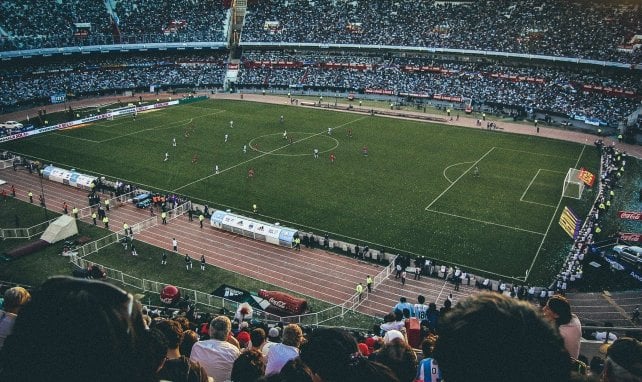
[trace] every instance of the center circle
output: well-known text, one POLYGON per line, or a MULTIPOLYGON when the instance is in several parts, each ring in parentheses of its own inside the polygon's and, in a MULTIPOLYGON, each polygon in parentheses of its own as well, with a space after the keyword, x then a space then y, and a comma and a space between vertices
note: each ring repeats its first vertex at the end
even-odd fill
POLYGON ((250 148, 260 153, 268 155, 296 157, 297 156, 306 156, 313 155, 314 149, 318 149, 320 153, 330 152, 338 147, 339 141, 335 138, 324 133, 294 132, 284 132, 282 133, 276 133, 259 136, 251 140, 249 144, 250 148))

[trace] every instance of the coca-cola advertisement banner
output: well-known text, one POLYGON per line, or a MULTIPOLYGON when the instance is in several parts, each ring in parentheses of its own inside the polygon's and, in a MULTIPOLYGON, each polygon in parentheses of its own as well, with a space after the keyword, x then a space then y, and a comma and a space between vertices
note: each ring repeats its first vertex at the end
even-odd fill
POLYGON ((619 211, 617 216, 621 219, 642 221, 642 212, 623 211, 619 211))
POLYGON ((625 233, 621 232, 619 233, 618 234, 620 239, 627 242, 632 242, 641 243, 642 241, 642 233, 625 233))

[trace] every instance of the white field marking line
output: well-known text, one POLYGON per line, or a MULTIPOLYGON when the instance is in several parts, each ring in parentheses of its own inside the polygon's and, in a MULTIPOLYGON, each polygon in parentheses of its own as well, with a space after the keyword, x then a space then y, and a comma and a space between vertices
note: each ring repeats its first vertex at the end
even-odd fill
POLYGON ((520 202, 532 204, 538 205, 551 208, 555 208, 556 207, 555 205, 551 205, 537 202, 525 200, 520 200, 520 202))
POLYGON ((557 155, 547 154, 540 153, 527 151, 514 149, 509 148, 497 147, 497 149, 505 150, 507 151, 511 151, 528 154, 535 155, 553 157, 555 158, 572 159, 572 158, 557 155))
MULTIPOLYGON (((65 135, 58 132, 54 132, 52 135, 60 136, 64 138, 69 138, 83 141, 93 143, 100 143, 100 141, 93 140, 69 135, 65 135)), ((42 135, 39 137, 43 137, 46 135, 42 135)))
POLYGON ((449 179, 446 174, 446 171, 452 167, 464 164, 473 163, 473 162, 468 161, 470 162, 464 162, 456 163, 445 168, 442 173, 444 177, 450 183, 455 183, 449 179))
MULTIPOLYGON (((125 137, 152 130, 163 129, 168 129, 174 127, 180 123, 187 121, 187 124, 193 121, 194 118, 204 117, 213 115, 218 114, 226 110, 219 110, 217 112, 194 117, 187 119, 172 122, 164 126, 152 128, 141 130, 127 134, 109 138, 101 141, 92 140, 75 136, 62 134, 57 131, 54 132, 50 135, 57 135, 62 137, 74 139, 92 143, 101 143, 106 142, 120 138, 125 137)), ((93 126, 104 128, 119 126, 127 123, 123 122, 118 124, 108 124, 94 123, 93 126)), ((33 138, 38 138, 48 136, 48 133, 43 135, 39 135, 33 138)))
MULTIPOLYGON (((171 191, 171 192, 175 192, 191 185, 221 174, 225 172, 246 164, 255 160, 271 154, 291 145, 289 143, 270 151, 266 152, 244 161, 237 163, 237 164, 221 170, 217 173, 211 174, 186 184, 171 191)), ((368 115, 360 118, 350 121, 332 128, 333 130, 337 128, 345 126, 364 119, 368 118, 368 115)), ((315 137, 326 133, 327 129, 316 134, 311 135, 307 137, 297 140, 296 143, 308 140, 315 137)))
POLYGON ((446 287, 447 283, 447 282, 445 279, 444 282, 435 300, 435 301, 439 301, 440 300, 445 287, 446 287))
MULTIPOLYGON (((123 115, 115 117, 120 121, 117 123, 109 123, 109 120, 99 120, 95 122, 90 122, 93 126, 106 127, 113 127, 131 124, 133 120, 126 118, 130 115, 123 115)), ((159 117, 163 117, 170 108, 166 108, 164 109, 159 109, 143 111, 138 114, 137 121, 142 120, 147 120, 151 118, 159 117)), ((209 109, 212 110, 223 110, 221 109, 209 109)), ((187 107, 187 105, 184 106, 187 107)))
POLYGON ((468 173, 472 168, 489 154, 496 148, 492 146, 492 148, 476 161, 464 172, 453 182, 439 195, 425 208, 425 210, 429 210, 431 206, 435 203, 447 192, 448 192, 451 187, 460 179, 468 173))
MULTIPOLYGON (((271 155, 274 155, 288 157, 293 157, 308 156, 313 155, 309 153, 295 154, 277 154, 271 153, 271 155)), ((336 145, 331 148, 323 151, 319 151, 319 154, 329 152, 335 149, 339 146, 339 141, 335 138, 331 136, 328 136, 329 139, 334 140, 335 144, 336 145)), ((251 148, 254 141, 260 138, 277 135, 282 135, 282 133, 275 133, 271 134, 267 134, 253 138, 248 144, 251 148)), ((292 133, 303 134, 308 136, 312 135, 316 136, 319 134, 311 133, 303 133, 294 131, 296 132, 290 132, 292 133)), ((303 139, 298 139, 291 144, 294 144, 303 141, 303 139)), ((259 150, 254 150, 260 153, 266 153, 266 152, 259 150)))
MULTIPOLYGON (((563 193, 560 197, 555 210, 552 215, 551 219, 542 239, 535 255, 527 271, 526 277, 525 277, 524 281, 527 281, 533 267, 540 253, 549 231, 555 218, 560 206, 563 199, 563 193)), ((577 167, 585 149, 587 145, 583 145, 582 150, 579 155, 574 166, 577 167)))
POLYGON ((525 232, 537 235, 543 236, 545 234, 542 233, 525 229, 496 223, 473 218, 463 216, 430 209, 429 208, 428 212, 432 212, 449 216, 459 218, 476 222, 490 225, 497 226, 513 230, 525 232))
MULTIPOLYGON (((326 230, 327 229, 314 226, 304 225, 297 222, 287 220, 280 217, 274 217, 267 215, 258 215, 270 220, 279 221, 290 225, 308 229, 312 232, 325 232, 336 237, 342 237, 355 242, 363 242, 368 241, 361 238, 344 235, 340 233, 326 230)), ((171 193, 172 191, 160 188, 159 186, 154 186, 116 176, 110 174, 102 173, 87 169, 74 165, 67 164, 62 162, 55 162, 58 164, 70 168, 75 168, 80 171, 121 180, 121 181, 138 185, 150 189, 154 189, 160 192, 171 193)), ((385 247, 389 249, 393 252, 403 252, 414 255, 418 257, 426 254, 413 252, 406 249, 388 246, 381 243, 369 242, 373 247, 377 246, 381 248, 385 247)), ((238 208, 238 206, 232 206, 220 203, 216 201, 202 200, 212 205, 217 205, 237 211, 245 212, 251 215, 251 211, 238 208)), ((452 265, 457 266, 475 271, 488 271, 481 269, 466 265, 451 262, 452 265)), ((42 158, 29 154, 18 152, 13 153, 39 160, 44 163, 49 159, 42 158)), ((510 278, 511 276, 497 274, 506 278, 510 278)))
POLYGON ((533 178, 524 191, 521 198, 519 198, 520 203, 521 202, 535 204, 542 206, 547 207, 555 208, 555 206, 548 204, 543 203, 533 202, 529 200, 523 200, 526 195, 526 194, 535 180, 539 175, 540 171, 556 172, 557 173, 563 174, 563 172, 559 171, 552 170, 548 170, 544 168, 541 168, 537 170, 537 171, 533 177, 533 178))
POLYGON ((145 132, 158 130, 163 129, 170 129, 179 126, 181 126, 180 123, 185 122, 181 125, 186 125, 193 121, 196 118, 201 118, 221 113, 224 111, 220 111, 214 113, 206 114, 182 120, 172 122, 168 124, 141 130, 122 135, 120 135, 100 141, 99 143, 102 143, 138 134, 145 132))

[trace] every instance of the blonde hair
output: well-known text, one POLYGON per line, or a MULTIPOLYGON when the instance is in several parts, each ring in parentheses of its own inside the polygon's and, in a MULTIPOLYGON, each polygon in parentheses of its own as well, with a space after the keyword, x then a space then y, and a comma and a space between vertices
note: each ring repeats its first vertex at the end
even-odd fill
POLYGON ((26 289, 22 287, 14 287, 7 290, 4 295, 4 300, 3 309, 8 312, 15 313, 24 305, 30 301, 31 297, 30 293, 26 289))

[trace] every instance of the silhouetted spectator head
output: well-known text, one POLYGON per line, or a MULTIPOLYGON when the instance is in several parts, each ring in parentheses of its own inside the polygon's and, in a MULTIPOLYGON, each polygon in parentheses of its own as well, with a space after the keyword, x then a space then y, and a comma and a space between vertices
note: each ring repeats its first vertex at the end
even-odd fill
POLYGON ((148 381, 153 382, 157 380, 156 375, 159 370, 163 367, 166 357, 168 346, 167 340, 162 332, 154 328, 149 330, 143 331, 140 336, 138 353, 139 353, 141 360, 141 364, 139 368, 140 377, 141 381, 148 381))
POLYGON ((198 334, 192 330, 187 331, 183 332, 183 337, 181 343, 179 347, 180 354, 190 358, 192 346, 199 340, 198 334))
POLYGON ((560 295, 552 295, 548 300, 548 301, 544 307, 544 314, 551 319, 555 321, 557 327, 568 323, 571 321, 572 316, 570 304, 566 298, 560 295))
POLYGON ((160 331, 165 337, 167 341, 167 347, 170 349, 174 349, 178 348, 182 340, 183 336, 183 330, 179 322, 172 320, 162 320, 157 323, 154 328, 160 331))
POLYGON ((17 382, 25 381, 136 381, 141 379, 141 358, 137 348, 139 336, 145 330, 139 305, 134 300, 132 295, 106 282, 68 277, 53 277, 44 282, 33 294, 32 301, 23 307, 14 327, 13 334, 7 338, 0 362, 0 380, 17 382))
POLYGON ((249 349, 242 352, 234 362, 231 373, 231 379, 235 382, 254 382, 264 375, 266 364, 265 360, 260 350, 256 349, 249 349))
POLYGON ((266 340, 266 334, 264 329, 260 328, 254 328, 250 333, 250 340, 253 348, 259 348, 266 340))
POLYGON ((285 363, 281 370, 279 374, 280 380, 282 382, 313 382, 313 374, 309 367, 299 358, 297 357, 285 363))
POLYGON ((436 343, 438 337, 436 335, 432 334, 430 335, 429 335, 422 341, 421 345, 423 358, 425 358, 432 357, 436 343))
POLYGON ((355 382, 359 381, 378 382, 392 382, 398 380, 390 368, 376 362, 372 362, 360 355, 355 338, 348 332, 339 328, 321 328, 311 333, 307 342, 301 346, 300 358, 312 371, 319 381, 326 382, 355 382))
POLYGON ((285 345, 299 347, 303 339, 303 334, 302 330, 300 326, 296 324, 289 324, 283 328, 283 334, 282 343, 285 345))
POLYGON ((413 349, 407 344, 403 338, 395 338, 383 346, 377 354, 376 361, 388 366, 395 374, 400 382, 412 382, 415 378, 417 366, 417 357, 413 349))
POLYGON ((443 373, 443 378, 449 382, 466 382, 481 378, 485 380, 498 382, 507 381, 535 382, 544 381, 567 381, 570 375, 570 358, 558 333, 540 314, 529 305, 496 293, 483 293, 459 301, 453 309, 441 319, 439 335, 435 349, 434 357, 443 373))
POLYGON ((607 356, 602 376, 602 381, 609 382, 638 382, 642 381, 642 343, 634 338, 622 337, 613 342, 607 351, 607 356))

